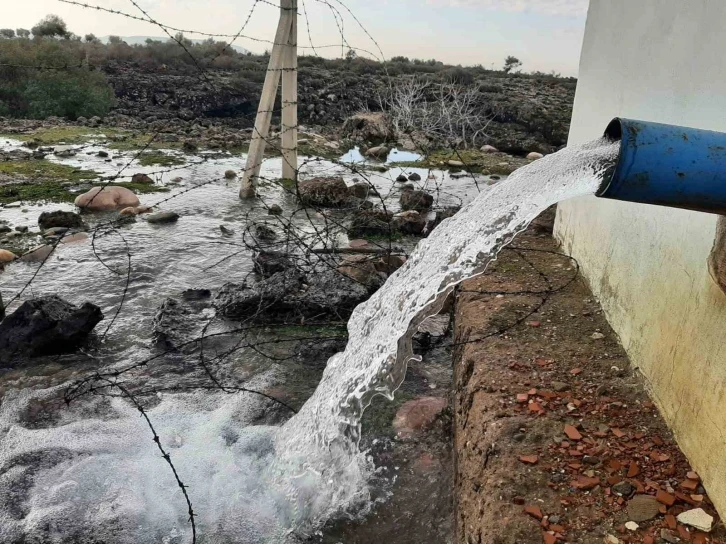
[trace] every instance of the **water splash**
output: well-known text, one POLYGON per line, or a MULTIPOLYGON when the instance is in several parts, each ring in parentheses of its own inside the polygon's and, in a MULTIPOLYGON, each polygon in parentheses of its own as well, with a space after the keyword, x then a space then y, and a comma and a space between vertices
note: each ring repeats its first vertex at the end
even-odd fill
MULTIPOLYGON (((593 193, 618 154, 618 145, 600 139, 584 146, 571 147, 527 166, 477 198, 421 242, 406 264, 373 297, 356 309, 348 324, 350 340, 345 351, 331 358, 319 386, 302 410, 282 427, 254 426, 261 407, 248 397, 214 393, 158 394, 158 404, 146 410, 188 488, 196 513, 201 542, 230 543, 280 543, 310 531, 339 510, 367 500, 366 483, 374 467, 359 448, 362 413, 376 394, 391 397, 404 378, 407 365, 413 358, 410 339, 422 320, 440 309, 445 298, 458 282, 482 272, 507 243, 544 209, 561 200, 593 193)), ((39 542, 188 543, 191 539, 183 498, 149 438, 136 410, 121 399, 100 400, 64 411, 54 426, 24 426, 22 414, 55 395, 52 388, 40 393, 28 390, 6 393, 0 408, 0 542, 39 542)), ((247 384, 259 388, 274 382, 273 371, 247 384)))
POLYGON ((600 139, 581 146, 573 146, 539 160, 515 172, 507 181, 480 195, 453 217, 445 221, 426 239, 421 241, 405 265, 387 280, 385 285, 366 302, 357 307, 348 324, 349 340, 345 350, 330 359, 318 388, 299 413, 284 425, 277 438, 279 478, 291 472, 295 466, 318 477, 323 495, 317 494, 313 500, 295 497, 302 506, 300 523, 315 519, 320 504, 332 507, 358 498, 369 469, 365 459, 358 450, 362 413, 376 394, 391 398, 403 380, 408 363, 413 360, 411 339, 420 324, 428 317, 437 313, 456 284, 483 272, 499 251, 545 209, 562 200, 595 193, 605 173, 616 162, 619 146, 606 139, 600 139))

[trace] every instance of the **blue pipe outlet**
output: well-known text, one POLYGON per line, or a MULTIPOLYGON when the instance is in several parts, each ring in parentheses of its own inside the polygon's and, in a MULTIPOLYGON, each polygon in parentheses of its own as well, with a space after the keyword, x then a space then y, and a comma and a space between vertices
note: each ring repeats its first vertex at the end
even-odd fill
POLYGON ((641 203, 673 207, 726 215, 726 134, 711 131, 619 118, 615 118, 607 128, 604 136, 621 142, 619 158, 612 174, 608 173, 597 193, 598 197, 641 203))

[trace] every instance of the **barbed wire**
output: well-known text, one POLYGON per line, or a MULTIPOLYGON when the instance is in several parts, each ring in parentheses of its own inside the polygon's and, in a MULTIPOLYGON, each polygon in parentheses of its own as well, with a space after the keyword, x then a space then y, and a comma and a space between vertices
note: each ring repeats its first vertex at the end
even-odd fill
MULTIPOLYGON (((225 318, 217 312, 204 323, 197 337, 178 342, 152 355, 121 367, 110 365, 68 384, 62 397, 67 405, 89 395, 120 397, 131 403, 144 419, 163 458, 168 465, 185 499, 193 544, 197 543, 197 524, 190 494, 140 399, 153 395, 201 391, 256 395, 295 414, 293 405, 272 395, 223 378, 222 365, 231 357, 249 350, 272 362, 282 363, 300 355, 304 342, 343 342, 346 335, 321 334, 318 328, 345 325, 350 310, 322 306, 315 315, 307 315, 297 307, 277 320, 270 320, 268 314, 285 296, 284 292, 277 298, 261 299, 257 307, 243 318, 225 318), (134 374, 156 362, 180 353, 184 356, 195 354, 193 372, 202 372, 202 383, 147 385, 134 374), (276 335, 276 331, 291 324, 315 332, 309 336, 299 335, 287 338, 276 335), (208 348, 214 341, 235 338, 234 344, 219 351, 208 348), (240 326, 214 333, 212 326, 232 321, 240 326), (285 345, 285 356, 267 351, 285 345)), ((372 211, 362 204, 376 202, 370 208, 384 226, 382 239, 370 241, 368 249, 357 254, 390 263, 391 256, 408 256, 405 248, 396 246, 397 231, 390 199, 396 192, 393 174, 372 172, 361 166, 327 158, 307 157, 294 167, 295 179, 287 181, 263 175, 256 175, 257 184, 267 183, 276 191, 295 200, 297 206, 286 215, 267 215, 264 224, 269 220, 283 237, 269 241, 259 234, 260 211, 270 212, 272 208, 262 190, 245 215, 241 243, 235 241, 213 242, 234 248, 232 253, 206 267, 205 272, 241 254, 258 256, 266 252, 278 251, 293 263, 291 268, 308 278, 322 270, 343 276, 353 283, 368 287, 367 282, 341 270, 341 264, 362 272, 369 271, 368 262, 345 259, 339 242, 340 236, 350 234, 350 215, 372 211), (359 201, 352 200, 332 212, 327 207, 306 200, 301 190, 300 172, 313 165, 317 167, 316 174, 339 174, 340 170, 358 177, 377 193, 359 201), (375 180, 390 184, 387 195, 377 191, 375 180)), ((117 218, 96 224, 91 231, 91 249, 98 262, 122 282, 119 303, 100 338, 105 341, 126 305, 134 278, 134 262, 129 241, 119 230, 129 219, 117 218), (125 267, 117 269, 107 261, 95 242, 108 237, 120 240, 125 267)), ((246 19, 236 34, 214 34, 172 27, 155 20, 134 0, 129 0, 142 16, 71 0, 58 0, 64 3, 105 12, 157 26, 189 56, 201 79, 216 92, 216 83, 202 63, 176 33, 228 38, 229 42, 208 63, 209 67, 240 38, 273 45, 288 45, 244 35, 258 4, 276 5, 266 0, 254 0, 246 19)), ((310 46, 297 46, 302 49, 340 48, 343 57, 347 46, 349 51, 361 51, 382 61, 389 86, 393 86, 380 45, 341 0, 315 0, 330 10, 342 43, 321 46, 313 44, 305 1, 301 0, 310 46), (381 57, 364 49, 353 47, 347 42, 343 11, 350 15, 373 43, 381 57)), ((173 122, 169 120, 160 125, 148 141, 114 174, 97 178, 103 183, 91 201, 118 180, 134 176, 125 173, 173 122)), ((269 149, 284 163, 288 160, 286 151, 299 151, 299 146, 287 149, 279 141, 281 136, 300 127, 298 123, 282 128, 272 136, 262 133, 257 126, 253 127, 252 138, 261 138, 269 149)), ((445 190, 436 178, 431 182, 429 174, 418 186, 419 190, 433 189, 432 211, 443 209, 442 200, 447 199, 462 205, 461 197, 445 190)), ((14 304, 31 287, 69 231, 59 236, 26 283, 7 305, 14 304)), ((220 180, 210 176, 209 180, 179 190, 150 204, 155 208, 220 180)), ((193 169, 210 161, 213 157, 200 157, 180 165, 148 172, 151 176, 162 176, 176 171, 193 169)), ((0 64, 0 67, 45 70, 58 70, 91 67, 81 61, 78 66, 35 66, 0 64)), ((282 103, 281 107, 238 116, 251 118, 261 113, 282 114, 284 108, 299 106, 296 101, 282 103)), ((251 72, 299 71, 296 67, 243 68, 251 72)), ((247 164, 238 174, 254 172, 272 157, 267 154, 256 164, 247 164)), ((417 149, 424 151, 429 147, 411 132, 410 136, 417 149)), ((549 286, 541 304, 555 289, 549 286)), ((475 175, 470 174, 475 186, 480 191, 475 175)), ((445 347, 456 347, 462 344, 452 342, 445 347)), ((452 150, 461 158, 456 146, 452 150)), ((462 160, 465 170, 472 171, 462 160)))

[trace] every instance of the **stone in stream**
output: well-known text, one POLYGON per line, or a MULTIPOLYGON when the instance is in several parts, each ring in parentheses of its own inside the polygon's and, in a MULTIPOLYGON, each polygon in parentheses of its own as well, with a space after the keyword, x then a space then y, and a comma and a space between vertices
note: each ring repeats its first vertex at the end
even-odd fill
POLYGON ((347 186, 342 177, 319 177, 309 180, 300 182, 298 186, 298 191, 301 203, 307 206, 330 208, 343 207, 349 205, 350 201, 350 197, 347 186))
POLYGON ((490 145, 485 145, 480 148, 480 152, 481 151, 485 153, 497 153, 498 151, 499 150, 495 147, 490 145))
POLYGON ((282 272, 293 267, 293 262, 287 254, 281 252, 271 251, 263 251, 254 256, 253 262, 255 271, 263 277, 267 278, 279 272, 282 272))
POLYGON ((42 245, 36 247, 32 250, 24 254, 19 259, 24 262, 44 262, 49 256, 53 251, 53 246, 49 245, 42 245))
POLYGON ((344 258, 336 270, 341 274, 364 286, 370 290, 374 290, 380 287, 385 280, 385 275, 379 271, 375 264, 376 257, 368 255, 351 255, 344 258))
POLYGON ((107 151, 101 150, 97 152, 96 156, 100 158, 107 158, 109 157, 109 153, 107 151))
POLYGON ((423 431, 432 427, 435 421, 448 405, 447 399, 439 397, 424 397, 412 400, 403 404, 396 414, 393 424, 393 426, 400 438, 410 438, 423 431))
POLYGON ((403 210, 418 210, 418 211, 430 209, 434 201, 433 196, 424 191, 418 190, 405 190, 400 197, 400 203, 403 210))
POLYGON ((410 210, 409 211, 401 212, 393 216, 391 224, 394 229, 404 234, 408 234, 417 235, 422 233, 426 225, 426 218, 416 210, 410 210))
POLYGON ((153 321, 153 328, 156 339, 168 348, 180 348, 195 338, 199 337, 208 320, 203 318, 203 312, 210 307, 211 291, 204 289, 191 289, 183 292, 180 296, 167 298, 162 304, 156 314, 153 321))
POLYGON ((408 176, 408 181, 419 181, 422 179, 419 173, 414 172, 408 176))
POLYGON ((72 351, 85 341, 96 325, 104 318, 99 306, 86 302, 80 307, 67 302, 54 294, 25 301, 14 313, 6 317, 0 324, 0 364, 7 366, 16 361, 24 363, 26 357, 66 353, 72 351))
POLYGON ((179 215, 176 212, 171 211, 167 212, 159 212, 148 216, 147 221, 152 224, 166 224, 175 222, 179 219, 179 215))
POLYGON ((51 237, 58 236, 64 234, 70 230, 69 228, 65 227, 52 227, 47 229, 43 232, 43 236, 46 237, 51 237))
POLYGON ((371 184, 364 182, 357 182, 348 188, 350 195, 357 198, 361 199, 365 199, 371 196, 378 196, 379 194, 377 190, 371 184))
POLYGON ((233 170, 226 170, 224 174, 225 179, 233 179, 237 177, 237 173, 233 170))
POLYGON ((28 227, 25 225, 21 226, 16 226, 15 229, 17 232, 22 233, 27 233, 28 231, 28 227))
POLYGON ((139 206, 140 202, 137 196, 131 191, 125 187, 111 186, 98 187, 98 186, 79 196, 75 200, 75 205, 80 208, 89 211, 107 211, 139 206))
POLYGON ((4 249, 0 249, 0 265, 8 263, 13 261, 18 257, 12 252, 4 249))
POLYGON ((387 235, 391 234, 393 228, 391 224, 392 216, 390 212, 379 210, 362 211, 354 216, 351 221, 348 231, 349 237, 360 237, 368 235, 387 235))
POLYGON ((388 156, 389 150, 386 146, 379 146, 373 147, 367 150, 365 154, 366 156, 380 159, 384 159, 388 156))
POLYGON ((543 158, 544 156, 543 154, 536 152, 532 152, 528 154, 526 158, 529 160, 537 160, 543 158))
POLYGON ((301 317, 318 317, 325 315, 339 319, 347 319, 357 305, 367 299, 370 293, 367 288, 333 270, 327 269, 307 275, 296 269, 289 269, 262 280, 239 283, 228 283, 223 286, 214 300, 214 305, 220 315, 233 319, 244 319, 257 315, 266 319, 285 318, 293 315, 297 320, 301 317))
POLYGON ((464 166, 464 162, 457 160, 448 160, 446 164, 450 167, 456 168, 460 168, 464 166))
POLYGON ((138 206, 134 207, 128 207, 123 209, 118 213, 122 216, 134 216, 147 213, 152 213, 150 212, 154 209, 150 206, 138 206))
POLYGON ((152 185, 154 183, 153 179, 144 173, 138 173, 133 175, 131 181, 132 183, 152 185))
POLYGON ((409 180, 407 176, 406 175, 402 173, 403 174, 399 174, 396 179, 396 182, 405 183, 409 180))
POLYGON ((38 225, 43 230, 48 230, 49 228, 58 227, 81 229, 85 229, 86 226, 79 214, 60 210, 49 212, 42 212, 38 219, 38 225))
POLYGON ((272 216, 282 215, 283 211, 283 209, 277 204, 273 204, 269 206, 268 211, 268 215, 274 215, 272 216))

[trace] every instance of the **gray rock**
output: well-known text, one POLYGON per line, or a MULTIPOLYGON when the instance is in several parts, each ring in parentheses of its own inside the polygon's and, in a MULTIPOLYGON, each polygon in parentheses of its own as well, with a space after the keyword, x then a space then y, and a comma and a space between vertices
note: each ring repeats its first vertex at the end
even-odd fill
POLYGON ((653 519, 660 514, 660 504, 655 497, 647 495, 637 495, 628 502, 627 507, 628 518, 633 521, 638 522, 645 522, 653 519))
POLYGON ((369 235, 388 235, 392 232, 393 228, 391 224, 392 220, 392 214, 381 210, 366 210, 359 213, 352 218, 348 231, 348 235, 352 237, 359 237, 369 235))
POLYGON ((394 229, 404 234, 408 234, 417 235, 422 233, 426 224, 426 218, 418 212, 414 210, 404 211, 393 216, 391 224, 394 229))
POLYGON ((95 155, 98 157, 103 158, 107 158, 109 157, 109 153, 107 151, 101 150, 95 155))
POLYGON ((42 230, 46 230, 55 227, 73 228, 80 229, 85 229, 86 226, 79 214, 72 212, 57 210, 58 211, 46 212, 41 213, 38 219, 38 224, 42 230))
POLYGON ((22 226, 16 226, 15 229, 17 232, 22 233, 27 233, 28 231, 28 227, 24 225, 22 226))
POLYGON ((405 183, 406 182, 409 180, 407 176, 403 174, 399 174, 396 179, 397 182, 405 183))
POLYGON ((99 307, 87 302, 80 307, 75 306, 54 295, 50 295, 26 301, 12 314, 5 318, 0 324, 0 364, 7 366, 16 361, 25 363, 24 357, 65 353, 73 350, 85 341, 96 325, 104 318, 99 307))
POLYGON ((414 172, 408 176, 408 180, 411 181, 419 181, 422 179, 419 173, 414 172))
POLYGON ((228 283, 223 286, 214 301, 214 306, 220 314, 228 318, 239 319, 248 318, 254 315, 268 319, 283 318, 293 315, 297 318, 326 315, 346 320, 354 308, 370 295, 367 288, 333 270, 328 269, 305 276, 299 270, 289 269, 257 282, 245 282, 241 284, 228 283))
POLYGON ((343 207, 350 204, 350 197, 347 186, 342 177, 319 177, 309 180, 300 182, 298 186, 298 191, 301 202, 305 205, 310 206, 328 208, 343 207))
POLYGON ((613 486, 612 489, 613 492, 620 496, 627 497, 631 495, 635 490, 634 486, 627 482, 623 481, 613 486))
POLYGON ((268 215, 272 215, 276 216, 278 215, 282 215, 283 211, 283 209, 277 204, 273 204, 269 206, 268 211, 268 215))
POLYGON ((208 320, 203 317, 202 312, 211 306, 211 291, 203 289, 185 290, 180 297, 168 298, 162 303, 153 320, 153 328, 156 339, 168 348, 174 348, 178 349, 185 345, 193 338, 198 338, 208 320))
POLYGON ((133 183, 153 185, 154 183, 153 179, 146 174, 142 173, 137 173, 132 176, 131 182, 133 183))
POLYGON ((424 191, 416 190, 407 190, 402 193, 400 197, 400 203, 403 210, 426 210, 430 209, 433 203, 433 196, 424 191))
POLYGON ((166 224, 175 222, 179 219, 179 215, 175 212, 157 212, 159 213, 152 214, 147 217, 147 221, 152 224, 166 224))
POLYGON ((282 272, 293 267, 293 263, 287 254, 273 251, 261 251, 253 259, 254 268, 257 273, 266 278, 271 276, 279 272, 282 272))
POLYGON ((357 198, 362 199, 368 198, 370 196, 378 196, 378 192, 373 186, 368 183, 364 182, 358 182, 349 187, 349 194, 357 198))

